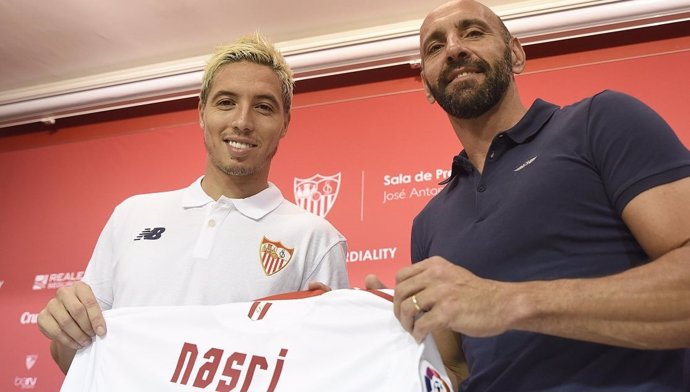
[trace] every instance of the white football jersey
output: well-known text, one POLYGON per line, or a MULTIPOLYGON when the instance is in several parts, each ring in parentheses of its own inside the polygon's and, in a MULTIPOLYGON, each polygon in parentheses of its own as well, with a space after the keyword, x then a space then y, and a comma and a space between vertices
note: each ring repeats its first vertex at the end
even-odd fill
POLYGON ((433 340, 430 336, 419 345, 403 328, 393 314, 392 297, 387 292, 343 289, 298 299, 285 299, 281 296, 243 303, 199 306, 118 308, 104 312, 108 331, 104 338, 97 337, 91 345, 77 353, 63 384, 61 392, 212 391, 272 392, 343 391, 450 392, 450 383, 433 340))

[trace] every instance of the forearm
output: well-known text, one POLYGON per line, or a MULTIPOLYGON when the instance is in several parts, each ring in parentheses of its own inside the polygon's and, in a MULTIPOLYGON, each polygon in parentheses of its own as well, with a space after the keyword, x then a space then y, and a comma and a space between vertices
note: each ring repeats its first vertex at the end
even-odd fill
POLYGON ((650 263, 613 276, 600 278, 530 282, 510 284, 507 289, 507 297, 511 304, 509 317, 512 329, 526 330, 575 339, 634 348, 651 349, 664 349, 690 347, 690 247, 686 246, 670 252, 650 263))
POLYGON ((457 390, 460 383, 468 377, 469 373, 467 364, 461 346, 461 339, 460 335, 450 330, 444 329, 431 332, 446 369, 447 373, 453 384, 453 390, 457 390))
POLYGON ((56 341, 51 341, 50 349, 51 355, 53 359, 57 364, 64 374, 67 374, 69 368, 76 353, 76 350, 75 350, 63 345, 56 341))

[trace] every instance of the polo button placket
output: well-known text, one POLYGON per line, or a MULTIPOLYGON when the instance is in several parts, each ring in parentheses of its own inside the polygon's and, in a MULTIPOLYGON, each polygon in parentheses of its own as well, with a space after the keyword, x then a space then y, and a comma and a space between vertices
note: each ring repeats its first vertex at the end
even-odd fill
POLYGON ((230 202, 219 201, 208 204, 207 208, 206 219, 206 224, 202 226, 201 231, 197 240, 193 253, 194 257, 205 259, 209 257, 212 248, 219 229, 222 223, 227 217, 234 207, 234 205, 230 202))

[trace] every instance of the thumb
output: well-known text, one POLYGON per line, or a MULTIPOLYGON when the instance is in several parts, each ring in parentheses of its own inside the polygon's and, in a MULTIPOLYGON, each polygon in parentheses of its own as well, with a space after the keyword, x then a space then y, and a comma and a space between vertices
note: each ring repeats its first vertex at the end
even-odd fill
POLYGON ((373 274, 370 274, 365 277, 365 288, 368 289, 386 289, 387 287, 381 282, 377 276, 373 274))

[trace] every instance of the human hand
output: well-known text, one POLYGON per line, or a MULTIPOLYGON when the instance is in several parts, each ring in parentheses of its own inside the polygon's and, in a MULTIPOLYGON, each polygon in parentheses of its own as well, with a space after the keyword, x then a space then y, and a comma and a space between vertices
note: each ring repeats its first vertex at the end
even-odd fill
POLYGON ((322 290, 326 292, 333 290, 327 285, 321 282, 316 281, 312 281, 308 283, 308 290, 322 290))
POLYGON ((465 269, 436 256, 412 265, 399 271, 396 277, 394 311, 404 328, 411 333, 417 341, 421 341, 432 331, 439 329, 449 329, 467 335, 476 337, 493 336, 508 331, 511 321, 507 318, 510 300, 514 296, 510 289, 512 284, 489 280, 480 278, 465 269))
POLYGON ((41 332, 50 339, 74 350, 87 346, 91 343, 91 338, 96 335, 103 336, 106 332, 106 325, 99 305, 89 285, 82 282, 77 282, 72 285, 58 289, 55 297, 49 301, 45 308, 39 313, 37 323, 41 332))

